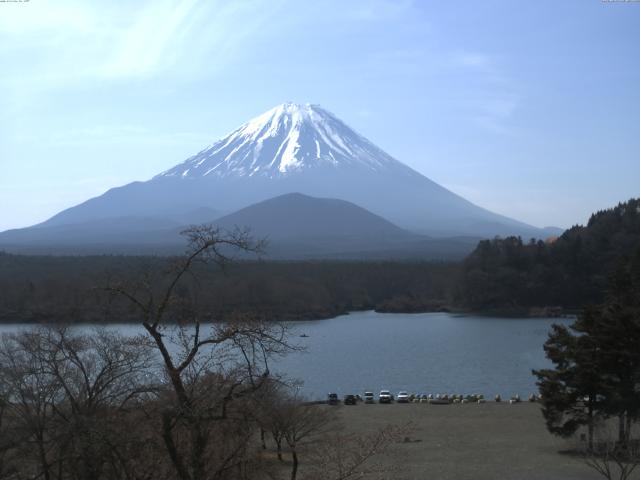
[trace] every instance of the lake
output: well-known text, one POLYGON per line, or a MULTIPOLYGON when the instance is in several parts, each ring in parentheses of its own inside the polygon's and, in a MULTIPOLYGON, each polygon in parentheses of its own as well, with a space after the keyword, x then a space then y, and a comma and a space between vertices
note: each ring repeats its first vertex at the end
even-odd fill
MULTIPOLYGON (((382 389, 390 389, 393 393, 403 389, 413 393, 481 393, 491 398, 498 393, 505 397, 518 393, 523 398, 537 390, 531 370, 548 366, 542 346, 553 323, 569 324, 573 319, 543 318, 508 318, 440 313, 408 314, 387 314, 365 311, 318 321, 290 322, 294 342, 307 349, 277 360, 271 369, 304 381, 300 392, 311 398, 322 399, 330 391, 343 395, 347 393, 363 393, 366 389, 377 393, 382 389)), ((110 327, 128 334, 140 333, 143 329, 137 325, 115 325, 110 327)), ((25 326, 2 325, 0 332, 14 331, 25 326)))
POLYGON ((544 318, 502 318, 442 313, 404 314, 385 314, 369 311, 353 313, 322 321, 292 322, 295 332, 309 336, 297 339, 308 351, 288 356, 278 362, 277 369, 288 373, 291 377, 304 379, 303 393, 313 398, 324 398, 330 390, 342 395, 346 393, 361 393, 368 389, 377 394, 381 389, 390 389, 393 393, 403 389, 413 393, 481 393, 488 397, 498 393, 505 397, 518 393, 522 398, 537 390, 531 370, 551 365, 544 355, 543 345, 553 323, 570 324, 574 319, 544 318))

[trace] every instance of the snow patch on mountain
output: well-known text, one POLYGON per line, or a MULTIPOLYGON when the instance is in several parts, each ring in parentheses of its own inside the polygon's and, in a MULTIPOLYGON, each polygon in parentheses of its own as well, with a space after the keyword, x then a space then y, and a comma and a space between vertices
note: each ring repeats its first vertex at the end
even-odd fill
POLYGON ((363 169, 377 172, 406 167, 357 133, 332 114, 317 105, 284 103, 256 117, 221 139, 180 164, 158 175, 158 177, 176 177, 189 178, 213 176, 220 177, 231 177, 260 176, 272 178, 312 169, 363 169))

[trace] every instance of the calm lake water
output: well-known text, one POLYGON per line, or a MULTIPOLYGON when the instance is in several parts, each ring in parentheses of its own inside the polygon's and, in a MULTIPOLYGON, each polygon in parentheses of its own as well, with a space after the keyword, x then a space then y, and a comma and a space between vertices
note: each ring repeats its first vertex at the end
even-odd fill
POLYGON ((573 319, 521 318, 501 318, 440 313, 414 314, 382 314, 370 311, 353 313, 327 320, 308 322, 294 322, 295 331, 309 336, 298 341, 307 347, 307 352, 289 356, 279 361, 278 368, 288 373, 291 377, 304 379, 303 393, 314 398, 324 398, 329 390, 342 394, 389 389, 393 392, 404 390, 415 393, 482 393, 486 396, 519 394, 524 397, 537 390, 531 370, 550 365, 544 354, 543 344, 553 323, 569 324, 573 319))
MULTIPOLYGON (((390 389, 393 393, 403 389, 415 393, 482 393, 488 397, 500 393, 504 398, 517 393, 524 397, 537 390, 531 370, 548 366, 542 346, 553 323, 569 324, 573 319, 521 318, 501 318, 440 313, 414 314, 382 314, 369 311, 359 312, 320 321, 290 322, 295 342, 307 350, 276 360, 273 370, 304 381, 301 392, 310 398, 321 399, 330 391, 343 394, 390 389)), ((137 325, 111 326, 129 334, 141 333, 142 328, 137 325)), ((14 325, 0 326, 0 332, 14 331, 21 327, 14 325)))

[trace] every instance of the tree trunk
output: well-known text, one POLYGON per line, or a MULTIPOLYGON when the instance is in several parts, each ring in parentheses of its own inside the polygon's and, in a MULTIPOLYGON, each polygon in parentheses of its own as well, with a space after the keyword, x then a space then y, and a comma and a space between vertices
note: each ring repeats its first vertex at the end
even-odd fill
POLYGON ((267 448, 265 440, 265 430, 262 428, 260 428, 261 447, 262 447, 263 450, 266 450, 267 448))
POLYGON ((38 448, 40 458, 42 466, 44 479, 46 480, 50 480, 51 478, 49 469, 49 465, 46 458, 46 453, 44 447, 44 439, 43 435, 40 431, 37 436, 38 448))
POLYGON ((631 417, 627 411, 626 417, 626 421, 625 440, 625 447, 629 447, 630 446, 631 434, 631 429, 632 421, 631 417))
POLYGON ((589 409, 588 413, 589 417, 588 428, 588 449, 591 453, 593 450, 594 426, 593 407, 593 403, 590 399, 588 409, 589 409))
POLYGON ((298 467, 298 458, 296 450, 294 446, 291 451, 292 457, 292 465, 291 480, 296 480, 298 467))
POLYGON ((191 440, 192 443, 191 447, 192 453, 191 457, 192 471, 192 480, 201 480, 205 478, 206 471, 204 459, 207 441, 203 429, 197 420, 190 420, 191 440))
POLYGON ((276 444, 277 456, 277 457, 280 462, 283 462, 282 453, 282 439, 277 437, 278 436, 274 436, 274 440, 276 444))
POLYGON ((618 415, 619 425, 618 438, 618 442, 621 446, 625 444, 625 436, 626 438, 625 429, 625 416, 623 412, 618 415))
POLYGON ((177 448, 173 439, 173 435, 171 423, 172 419, 169 412, 164 412, 162 416, 163 423, 162 428, 162 435, 165 446, 180 480, 191 480, 191 477, 184 464, 182 457, 177 448))

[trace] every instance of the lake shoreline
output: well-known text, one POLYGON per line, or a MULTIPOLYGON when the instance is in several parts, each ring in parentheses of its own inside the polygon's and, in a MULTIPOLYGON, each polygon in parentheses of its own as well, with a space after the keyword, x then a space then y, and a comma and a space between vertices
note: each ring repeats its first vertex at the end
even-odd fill
MULTIPOLYGON (((517 394, 524 399, 538 391, 530 371, 548 366, 543 347, 553 323, 569 324, 570 320, 553 318, 514 318, 479 316, 438 312, 405 314, 381 313, 369 311, 355 311, 320 321, 286 321, 290 343, 297 348, 286 356, 272 358, 271 371, 292 380, 303 382, 300 393, 310 399, 324 399, 329 391, 342 395, 389 389, 395 393, 403 389, 416 394, 484 394, 488 400, 499 394, 504 398, 517 394)), ((113 330, 127 336, 148 335, 140 322, 124 323, 115 324, 91 323, 68 325, 73 329, 78 328, 91 335, 95 329, 113 330)), ((40 326, 37 324, 1 324, 0 331, 9 334, 40 326)), ((203 329, 214 327, 220 323, 203 323, 203 329)), ((173 349, 178 353, 179 345, 173 349)))
MULTIPOLYGON (((307 313, 298 315, 288 315, 284 318, 267 321, 282 322, 308 322, 326 320, 355 313, 375 312, 381 314, 416 314, 445 313, 455 315, 522 319, 523 318, 549 318, 568 319, 573 318, 580 313, 580 309, 567 309, 555 307, 509 308, 497 309, 475 310, 445 306, 441 306, 428 309, 406 309, 402 308, 394 309, 382 309, 371 306, 339 310, 316 315, 307 313)), ((0 321, 0 325, 68 326, 79 325, 94 325, 98 326, 121 325, 133 325, 141 323, 129 320, 89 321, 68 322, 55 320, 45 320, 33 318, 25 319, 18 319, 19 315, 13 316, 5 315, 0 321)), ((227 320, 213 320, 211 315, 200 323, 207 324, 223 323, 227 320)))

